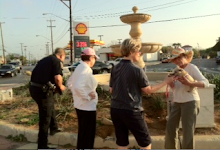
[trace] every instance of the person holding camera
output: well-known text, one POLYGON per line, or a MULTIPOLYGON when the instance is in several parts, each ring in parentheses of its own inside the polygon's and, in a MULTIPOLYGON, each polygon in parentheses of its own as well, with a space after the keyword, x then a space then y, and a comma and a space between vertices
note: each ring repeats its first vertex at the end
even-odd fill
POLYGON ((63 67, 62 63, 65 59, 65 50, 61 48, 56 48, 54 54, 46 57, 40 60, 37 64, 32 73, 31 78, 29 89, 31 96, 36 102, 38 104, 39 114, 39 123, 38 144, 38 149, 47 149, 49 148, 47 144, 48 142, 48 129, 50 129, 50 135, 53 135, 61 131, 58 127, 58 125, 55 117, 54 100, 54 93, 55 93, 57 89, 60 93, 66 89, 67 88, 63 85, 62 68, 63 67))

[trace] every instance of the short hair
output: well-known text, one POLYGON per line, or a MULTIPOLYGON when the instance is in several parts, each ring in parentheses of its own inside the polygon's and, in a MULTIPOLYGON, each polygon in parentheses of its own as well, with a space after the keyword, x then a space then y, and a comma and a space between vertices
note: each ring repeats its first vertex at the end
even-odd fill
POLYGON ((56 48, 54 54, 57 55, 61 55, 65 54, 65 50, 62 48, 56 48))
POLYGON ((84 61, 89 61, 91 56, 93 55, 81 55, 81 60, 84 61))
POLYGON ((141 48, 141 43, 140 39, 125 39, 122 43, 120 49, 123 57, 124 56, 126 57, 129 56, 131 52, 139 51, 141 48))

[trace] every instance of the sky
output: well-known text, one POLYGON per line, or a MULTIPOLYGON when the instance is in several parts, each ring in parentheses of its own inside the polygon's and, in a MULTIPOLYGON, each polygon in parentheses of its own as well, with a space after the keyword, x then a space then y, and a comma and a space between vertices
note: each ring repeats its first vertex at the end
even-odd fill
MULTIPOLYGON (((142 23, 141 28, 143 33, 141 37, 142 42, 149 42, 160 43, 164 46, 169 46, 175 43, 180 43, 183 45, 190 45, 194 48, 204 49, 209 48, 215 45, 217 40, 220 36, 220 0, 72 0, 72 20, 76 22, 89 22, 90 39, 95 39, 99 40, 101 35, 101 40, 103 40, 107 46, 120 41, 117 39, 123 39, 130 38, 129 33, 131 26, 120 21, 120 16, 133 13, 132 7, 136 5, 139 9, 138 13, 142 13, 151 15, 151 19, 146 23, 142 23)), ((0 0, 0 20, 2 28, 4 47, 6 54, 14 53, 21 54, 21 42, 24 50, 26 45, 26 57, 30 53, 33 58, 39 59, 45 57, 46 49, 46 43, 51 41, 51 31, 49 19, 54 20, 52 23, 52 29, 54 45, 54 49, 57 47, 66 47, 70 39, 70 34, 69 29, 70 25, 69 21, 69 15, 70 9, 66 6, 69 6, 69 1, 64 1, 65 5, 59 0, 0 0), (42 15, 45 13, 49 13, 46 15, 42 15)), ((2 42, 0 42, 0 55, 2 55, 2 42)), ((49 47, 51 48, 50 42, 49 47)))

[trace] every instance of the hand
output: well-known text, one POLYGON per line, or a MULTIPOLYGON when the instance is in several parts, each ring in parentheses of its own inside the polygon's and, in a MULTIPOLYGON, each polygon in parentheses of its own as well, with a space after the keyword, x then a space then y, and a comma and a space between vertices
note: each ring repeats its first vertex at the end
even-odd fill
POLYGON ((61 85, 60 88, 61 91, 63 91, 67 88, 63 85, 61 85))
POLYGON ((175 79, 176 81, 176 77, 174 76, 169 76, 171 77, 167 76, 164 81, 165 82, 168 84, 170 84, 174 82, 175 79))
POLYGON ((90 92, 89 95, 92 101, 93 98, 94 100, 96 96, 96 93, 93 91, 94 92, 90 92))
POLYGON ((178 81, 185 85, 186 85, 190 86, 191 84, 191 82, 186 78, 184 77, 180 77, 182 78, 178 78, 178 81))

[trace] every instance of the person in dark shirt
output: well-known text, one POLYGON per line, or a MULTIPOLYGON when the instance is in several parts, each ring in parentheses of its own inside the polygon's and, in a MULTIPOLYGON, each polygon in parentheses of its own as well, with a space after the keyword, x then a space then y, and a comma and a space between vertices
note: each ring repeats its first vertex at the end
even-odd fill
POLYGON ((129 144, 128 135, 130 130, 136 139, 137 142, 141 148, 139 149, 151 149, 151 139, 146 122, 144 118, 142 103, 142 92, 149 94, 155 92, 161 88, 174 80, 174 77, 167 77, 163 82, 150 87, 148 79, 143 69, 132 63, 140 58, 140 54, 141 44, 140 40, 132 39, 127 39, 123 41, 121 47, 121 51, 123 58, 113 69, 111 73, 110 82, 110 92, 112 93, 111 110, 111 117, 115 128, 116 138, 116 144, 118 145, 118 149, 127 149, 129 144))
POLYGON ((55 116, 54 101, 54 91, 51 92, 48 88, 48 82, 55 85, 60 91, 64 91, 65 90, 65 86, 63 85, 62 68, 62 63, 65 59, 65 50, 61 48, 57 48, 54 54, 46 57, 42 59, 38 62, 36 66, 33 70, 31 77, 31 80, 29 89, 31 96, 36 102, 38 104, 39 114, 39 123, 38 144, 38 149, 42 149, 49 148, 47 144, 48 142, 48 129, 50 129, 50 135, 54 135, 55 133, 60 132, 57 123, 55 116))

